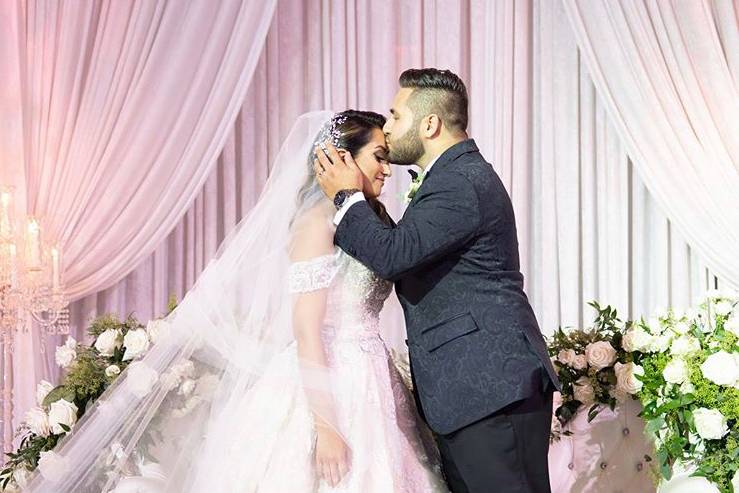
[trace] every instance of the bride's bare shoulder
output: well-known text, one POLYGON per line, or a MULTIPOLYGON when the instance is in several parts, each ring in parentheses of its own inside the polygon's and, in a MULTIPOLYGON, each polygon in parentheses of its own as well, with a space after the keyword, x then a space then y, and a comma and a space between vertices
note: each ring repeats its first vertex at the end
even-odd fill
POLYGON ((333 242, 335 228, 332 221, 332 211, 324 204, 320 204, 303 212, 296 218, 291 227, 290 258, 292 262, 307 260, 324 255, 334 254, 335 250, 333 242))

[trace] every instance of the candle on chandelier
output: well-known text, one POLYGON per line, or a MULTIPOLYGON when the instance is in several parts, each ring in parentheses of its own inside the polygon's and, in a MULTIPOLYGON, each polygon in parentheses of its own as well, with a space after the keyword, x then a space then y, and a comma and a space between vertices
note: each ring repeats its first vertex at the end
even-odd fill
POLYGON ((52 263, 52 286, 55 291, 59 289, 61 285, 61 281, 60 262, 60 252, 57 246, 51 249, 52 263))
POLYGON ((12 234, 12 228, 10 218, 10 205, 12 197, 9 191, 2 191, 0 194, 0 236, 6 238, 10 237, 12 234))
POLYGON ((10 244, 10 287, 12 288, 16 287, 17 281, 17 269, 16 256, 17 258, 16 245, 14 244, 10 244))
POLYGON ((41 268, 41 251, 40 228, 38 223, 35 219, 31 218, 28 221, 26 245, 27 250, 28 268, 31 269, 37 269, 41 268))

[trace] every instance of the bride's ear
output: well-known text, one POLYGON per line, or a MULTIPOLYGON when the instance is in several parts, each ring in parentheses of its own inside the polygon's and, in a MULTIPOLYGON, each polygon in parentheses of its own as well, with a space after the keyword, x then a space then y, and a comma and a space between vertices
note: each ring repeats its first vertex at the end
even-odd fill
POLYGON ((342 149, 337 149, 337 151, 339 155, 342 159, 343 160, 347 152, 346 150, 342 149))

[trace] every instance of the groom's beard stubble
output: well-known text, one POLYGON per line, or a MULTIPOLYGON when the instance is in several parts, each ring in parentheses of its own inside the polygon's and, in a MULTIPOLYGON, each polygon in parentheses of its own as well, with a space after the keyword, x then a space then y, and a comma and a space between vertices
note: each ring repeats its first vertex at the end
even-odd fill
POLYGON ((417 133, 410 130, 396 141, 392 142, 389 152, 388 160, 397 165, 410 165, 417 164, 423 155, 424 151, 422 142, 417 133))

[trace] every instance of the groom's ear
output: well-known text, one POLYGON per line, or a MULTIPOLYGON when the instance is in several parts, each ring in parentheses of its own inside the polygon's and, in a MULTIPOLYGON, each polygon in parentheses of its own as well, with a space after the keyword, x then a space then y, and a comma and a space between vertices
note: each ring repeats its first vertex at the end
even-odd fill
POLYGON ((432 138, 436 137, 440 133, 442 128, 442 124, 441 120, 438 115, 434 114, 430 114, 421 120, 421 129, 420 129, 422 136, 428 138, 432 138))

